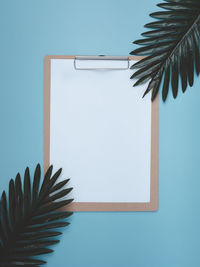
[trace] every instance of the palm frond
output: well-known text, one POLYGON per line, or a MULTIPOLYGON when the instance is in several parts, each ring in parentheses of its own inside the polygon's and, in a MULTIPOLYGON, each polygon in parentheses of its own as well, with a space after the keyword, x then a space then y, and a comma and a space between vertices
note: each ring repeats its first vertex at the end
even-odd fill
POLYGON ((185 92, 188 86, 192 86, 194 81, 194 70, 199 76, 200 70, 200 52, 199 48, 200 32, 200 0, 163 0, 166 2, 157 5, 165 11, 156 12, 149 15, 157 21, 146 24, 145 27, 151 29, 141 35, 147 38, 138 40, 133 43, 143 46, 140 48, 136 49, 129 54, 136 55, 148 56, 130 67, 133 69, 139 69, 131 77, 131 79, 137 79, 134 85, 134 87, 150 80, 148 87, 143 96, 144 96, 152 90, 152 101, 155 98, 161 85, 162 78, 163 78, 162 89, 162 98, 165 102, 169 91, 170 82, 171 82, 173 97, 176 98, 178 93, 179 81, 180 76, 182 87, 182 91, 185 92))
POLYGON ((33 181, 32 184, 28 167, 26 168, 24 176, 23 187, 22 186, 22 181, 19 172, 14 180, 10 179, 9 188, 8 198, 4 190, 2 194, 0 202, 0 266, 14 266, 38 266, 46 263, 47 262, 33 257, 36 256, 53 252, 53 250, 48 247, 59 242, 60 241, 54 238, 62 233, 55 229, 57 228, 64 227, 70 223, 64 220, 70 216, 71 216, 72 212, 64 211, 56 211, 59 209, 72 202, 73 199, 58 201, 61 198, 67 195, 73 188, 63 189, 61 188, 70 180, 68 179, 58 183, 56 182, 61 173, 61 168, 52 176, 52 168, 54 167, 50 166, 45 175, 42 185, 40 185, 41 173, 40 165, 38 164, 35 170, 33 181))

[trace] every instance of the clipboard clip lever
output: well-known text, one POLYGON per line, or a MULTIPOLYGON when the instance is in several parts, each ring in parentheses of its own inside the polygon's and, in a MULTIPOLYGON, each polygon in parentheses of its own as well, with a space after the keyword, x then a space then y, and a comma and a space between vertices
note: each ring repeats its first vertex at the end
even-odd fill
POLYGON ((125 70, 129 69, 129 57, 123 56, 111 56, 100 55, 96 56, 76 56, 74 59, 74 66, 75 70, 125 70), (107 60, 113 63, 113 61, 119 61, 119 66, 116 66, 115 68, 114 64, 106 64, 109 66, 103 66, 103 64, 97 64, 94 68, 93 64, 91 67, 91 61, 107 61, 107 60), (85 64, 82 64, 84 60, 85 64))

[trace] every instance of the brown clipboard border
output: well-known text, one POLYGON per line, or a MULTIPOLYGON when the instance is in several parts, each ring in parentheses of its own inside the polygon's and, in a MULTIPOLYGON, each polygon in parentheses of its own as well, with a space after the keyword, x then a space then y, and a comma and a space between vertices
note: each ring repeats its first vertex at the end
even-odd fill
MULTIPOLYGON (((64 210, 71 211, 156 211, 158 208, 158 142, 159 144, 158 127, 159 122, 158 95, 152 103, 151 136, 151 165, 150 198, 150 202, 146 203, 141 203, 113 202, 115 203, 107 202, 74 202, 69 205, 68 204, 64 210)), ((74 56, 52 55, 48 55, 44 57, 44 159, 43 163, 44 171, 45 173, 50 164, 49 159, 50 161, 50 94, 51 72, 51 59, 73 59, 76 57, 74 56)), ((128 58, 131 60, 141 60, 142 57, 132 56, 128 58)))

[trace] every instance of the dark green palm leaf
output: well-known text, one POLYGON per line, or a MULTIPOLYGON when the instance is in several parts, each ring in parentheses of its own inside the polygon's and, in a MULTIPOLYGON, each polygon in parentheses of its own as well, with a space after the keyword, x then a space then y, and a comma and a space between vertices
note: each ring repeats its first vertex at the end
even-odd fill
POLYGON ((169 91, 169 87, 171 83, 173 96, 175 99, 178 93, 179 81, 179 77, 181 78, 182 90, 184 93, 188 86, 192 86, 194 81, 194 72, 196 72, 198 76, 200 72, 200 49, 199 45, 200 35, 200 0, 164 0, 166 3, 157 4, 166 11, 155 12, 149 15, 157 20, 145 25, 146 28, 151 28, 152 30, 141 34, 146 37, 145 39, 137 40, 133 43, 143 46, 129 53, 132 55, 138 55, 147 56, 147 57, 131 66, 131 69, 139 69, 131 77, 131 79, 139 79, 133 84, 136 86, 141 84, 150 80, 148 87, 143 95, 145 95, 152 90, 152 101, 155 98, 161 85, 162 84, 162 97, 164 102, 166 99, 169 91), (163 84, 161 82, 164 75, 163 84))
POLYGON ((11 179, 9 185, 9 194, 8 199, 4 190, 2 194, 0 204, 0 266, 38 266, 46 263, 43 261, 32 257, 53 252, 53 250, 48 247, 59 242, 60 241, 54 238, 62 233, 55 230, 58 228, 64 227, 70 224, 64 220, 73 214, 72 212, 64 211, 56 211, 59 209, 72 202, 74 200, 72 199, 57 201, 70 193, 73 188, 62 189, 69 180, 69 179, 56 183, 61 173, 61 169, 59 170, 52 176, 52 166, 50 166, 45 175, 42 185, 40 186, 41 171, 39 163, 35 170, 33 182, 31 185, 31 181, 29 169, 27 167, 24 176, 24 185, 22 190, 22 183, 20 175, 18 173, 15 180, 11 179))

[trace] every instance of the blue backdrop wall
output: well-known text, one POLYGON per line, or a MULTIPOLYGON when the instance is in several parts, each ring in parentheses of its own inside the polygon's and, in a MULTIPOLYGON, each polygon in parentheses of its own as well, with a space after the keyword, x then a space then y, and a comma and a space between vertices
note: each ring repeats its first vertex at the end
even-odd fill
MULTIPOLYGON (((30 166, 32 173, 37 162, 43 162, 43 57, 48 54, 86 54, 128 55, 134 47, 131 42, 138 38, 144 24, 150 21, 148 14, 156 10, 157 0, 83 0, 0 0, 0 30, 1 34, 0 49, 0 118, 1 123, 0 140, 0 189, 8 188, 8 179, 15 176, 18 171, 23 172, 26 166, 30 166)), ((159 114, 159 210, 155 212, 97 213, 75 213, 71 219, 71 225, 65 230, 60 243, 55 249, 55 253, 44 258, 48 261, 48 267, 142 267, 195 267, 200 266, 200 174, 200 132, 199 109, 200 90, 199 79, 196 79, 194 87, 190 89, 184 94, 179 91, 178 100, 173 100, 171 93, 164 105, 160 99, 159 114)))

